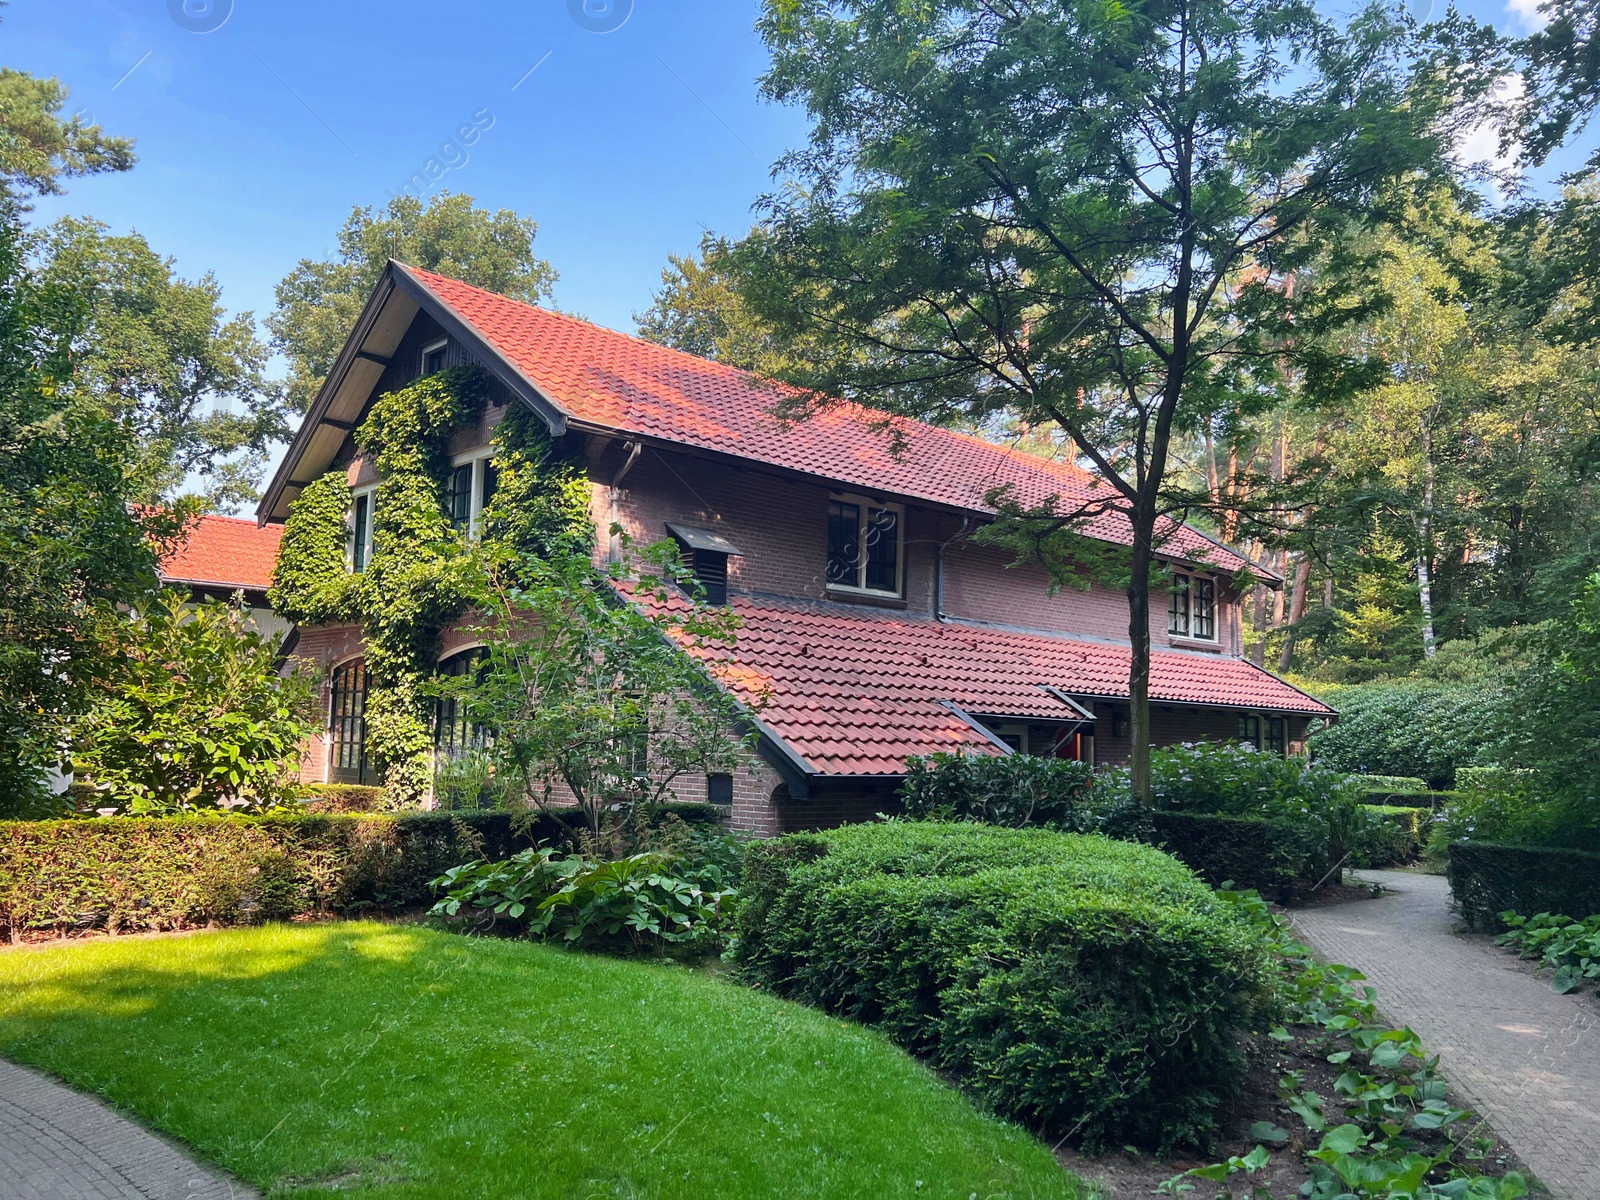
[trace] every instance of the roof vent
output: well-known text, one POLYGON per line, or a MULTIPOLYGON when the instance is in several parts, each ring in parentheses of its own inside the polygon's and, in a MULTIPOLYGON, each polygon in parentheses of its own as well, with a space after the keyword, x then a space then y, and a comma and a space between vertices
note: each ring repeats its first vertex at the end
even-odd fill
POLYGON ((742 552, 721 536, 708 530, 667 522, 666 527, 677 543, 686 562, 704 590, 706 603, 721 606, 727 604, 727 559, 734 555, 742 556, 742 552))

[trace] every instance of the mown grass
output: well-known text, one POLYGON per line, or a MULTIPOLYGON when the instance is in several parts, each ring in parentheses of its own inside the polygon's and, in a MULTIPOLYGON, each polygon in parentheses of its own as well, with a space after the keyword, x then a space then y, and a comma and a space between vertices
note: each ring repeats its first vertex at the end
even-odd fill
POLYGON ((468 939, 407 926, 350 923, 320 926, 276 926, 173 938, 112 940, 0 953, 0 1053, 101 1094, 271 1194, 457 1197, 1079 1197, 1082 1187, 1028 1134, 976 1111, 968 1100, 872 1032, 681 967, 608 959, 523 943, 468 939))

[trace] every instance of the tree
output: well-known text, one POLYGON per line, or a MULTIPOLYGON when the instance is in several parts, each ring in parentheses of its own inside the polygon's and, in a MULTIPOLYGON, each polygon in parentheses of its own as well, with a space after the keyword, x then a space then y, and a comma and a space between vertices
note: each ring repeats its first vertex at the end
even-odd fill
POLYGON ((194 283, 175 275, 172 260, 158 256, 139 233, 116 236, 98 221, 65 217, 29 240, 37 275, 44 285, 62 288, 85 300, 85 319, 73 343, 75 380, 81 395, 94 399, 131 434, 138 448, 133 495, 146 503, 169 497, 193 474, 205 477, 207 504, 227 506, 252 501, 270 444, 287 436, 286 410, 280 388, 263 375, 269 352, 256 335, 252 313, 226 317, 218 284, 209 272, 194 283))
POLYGON ((64 120, 59 115, 70 93, 56 78, 41 78, 9 68, 0 68, 0 194, 16 198, 36 194, 60 194, 60 179, 130 169, 135 163, 132 139, 107 136, 98 124, 74 114, 64 120))
POLYGON ((132 471, 137 452, 128 433, 74 387, 70 348, 84 326, 87 299, 55 284, 42 285, 28 276, 22 264, 21 231, 10 212, 0 212, 0 573, 6 582, 0 590, 0 816, 36 816, 48 812, 52 801, 43 785, 44 771, 58 762, 67 719, 85 706, 93 684, 113 661, 116 606, 133 602, 155 586, 156 553, 161 540, 176 535, 183 513, 135 507, 132 471))
MULTIPOLYGON (((663 543, 644 552, 645 572, 635 574, 625 562, 598 576, 588 555, 517 556, 497 564, 495 585, 484 607, 486 656, 480 679, 458 683, 472 717, 494 732, 490 750, 501 784, 562 822, 574 806, 591 833, 601 833, 607 811, 614 806, 650 805, 672 797, 673 785, 686 775, 731 772, 748 760, 750 750, 737 732, 744 717, 734 700, 710 682, 705 670, 725 661, 738 624, 728 610, 686 603, 672 592, 674 579, 692 586, 692 577, 679 568, 673 544, 663 543)), ((448 690, 452 681, 442 679, 434 687, 448 690)))
POLYGON ((338 236, 338 255, 328 260, 304 259, 276 286, 277 307, 267 322, 275 347, 289 362, 289 403, 296 412, 307 412, 380 275, 391 258, 533 304, 547 300, 558 275, 548 262, 532 255, 537 224, 505 208, 493 213, 474 206, 472 196, 440 192, 426 202, 409 195, 396 196, 380 213, 369 207, 355 207, 338 236))
MULTIPOLYGON (((1339 28, 1302 0, 1168 0, 1124 6, 948 0, 913 6, 825 0, 769 0, 759 26, 775 57, 762 87, 771 100, 804 102, 814 122, 809 146, 784 160, 794 186, 765 200, 764 251, 745 273, 753 309, 780 330, 814 343, 788 378, 809 389, 935 420, 1013 410, 1032 423, 1055 422, 1101 482, 1087 502, 1008 511, 1010 525, 1063 581, 1086 551, 1083 522, 1113 511, 1127 520, 1132 544, 1127 560, 1134 795, 1149 801, 1149 591, 1163 532, 1197 498, 1168 485, 1174 432, 1197 429, 1219 409, 1271 404, 1269 381, 1288 341, 1290 299, 1274 282, 1325 252, 1351 224, 1386 206, 1390 185, 1420 171, 1441 171, 1455 106, 1488 81, 1420 56, 1393 14, 1374 5, 1339 28)), ((1294 328, 1307 340, 1327 316, 1297 303, 1294 328)))
POLYGON ((314 693, 310 680, 301 673, 278 674, 283 636, 265 637, 251 626, 247 607, 214 601, 190 606, 182 592, 168 591, 130 610, 115 632, 117 659, 86 713, 74 724, 72 764, 79 780, 95 787, 97 804, 137 816, 223 809, 270 807, 288 797, 302 741, 313 732, 314 693))
POLYGON ((707 359, 763 374, 776 374, 783 366, 769 326, 752 312, 741 291, 740 258, 734 242, 708 231, 702 234, 698 255, 669 255, 668 266, 661 271, 662 284, 647 311, 634 314, 638 336, 707 359))

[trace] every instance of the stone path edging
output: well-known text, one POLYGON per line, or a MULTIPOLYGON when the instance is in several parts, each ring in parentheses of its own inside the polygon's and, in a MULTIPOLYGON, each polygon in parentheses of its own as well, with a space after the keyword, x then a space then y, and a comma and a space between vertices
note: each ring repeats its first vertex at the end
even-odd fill
POLYGON ((213 1167, 203 1166, 185 1152, 117 1112, 97 1098, 80 1093, 37 1072, 0 1059, 0 1200, 254 1200, 257 1194, 213 1167))
POLYGON ((1357 876, 1380 882, 1390 891, 1377 899, 1292 913, 1299 937, 1327 959, 1360 969, 1377 990, 1378 1007, 1389 1022, 1411 1027, 1440 1059, 1440 1068, 1453 1087, 1519 1155, 1553 1196, 1565 1200, 1596 1200, 1600 1195, 1600 1020, 1587 1001, 1555 993, 1546 978, 1536 977, 1507 954, 1482 940, 1457 936, 1458 922, 1450 915, 1448 883, 1441 877, 1394 871, 1363 871, 1357 876))

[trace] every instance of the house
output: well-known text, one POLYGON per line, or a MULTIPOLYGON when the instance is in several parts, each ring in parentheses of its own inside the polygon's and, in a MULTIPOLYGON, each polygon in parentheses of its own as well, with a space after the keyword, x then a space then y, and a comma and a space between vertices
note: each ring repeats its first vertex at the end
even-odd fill
POLYGON ((264 635, 289 634, 291 625, 273 613, 267 599, 282 532, 282 525, 263 525, 254 520, 202 514, 186 527, 182 540, 162 557, 157 568, 162 585, 188 591, 191 601, 228 600, 239 594, 250 610, 251 623, 264 635))
MULTIPOLYGON (((755 715, 761 762, 735 776, 701 778, 678 795, 728 805, 732 825, 767 833, 861 819, 890 807, 908 756, 939 751, 1051 754, 1113 764, 1129 754, 1127 600, 1095 582, 1051 594, 1045 576, 971 536, 993 514, 984 497, 1005 483, 1022 502, 1093 497, 1097 482, 1084 471, 953 432, 842 405, 790 427, 770 416, 777 386, 743 372, 392 262, 376 287, 257 510, 263 527, 284 522, 299 492, 328 471, 343 471, 352 489, 351 567, 358 570, 371 536, 372 491, 384 485, 351 439, 374 398, 448 366, 477 363, 491 380, 485 416, 452 435, 453 495, 470 519, 492 484, 490 432, 511 405, 526 405, 584 458, 597 530, 620 524, 640 544, 676 537, 714 601, 728 603, 744 620, 727 685, 739 699, 766 698, 755 715)), ((1282 580, 1195 529, 1173 526, 1161 547, 1173 586, 1152 615, 1152 723, 1155 742, 1241 738, 1283 754, 1300 748, 1309 723, 1332 710, 1242 658, 1237 575, 1280 586, 1282 580)), ((355 625, 299 628, 296 653, 325 671, 328 729, 306 755, 305 772, 316 779, 365 779, 363 643, 355 625)), ((437 646, 441 671, 462 670, 469 635, 448 630, 437 646)), ((1126 522, 1107 513, 1087 531, 1111 545, 1128 543, 1126 522)), ((443 741, 458 723, 439 721, 443 741)))

